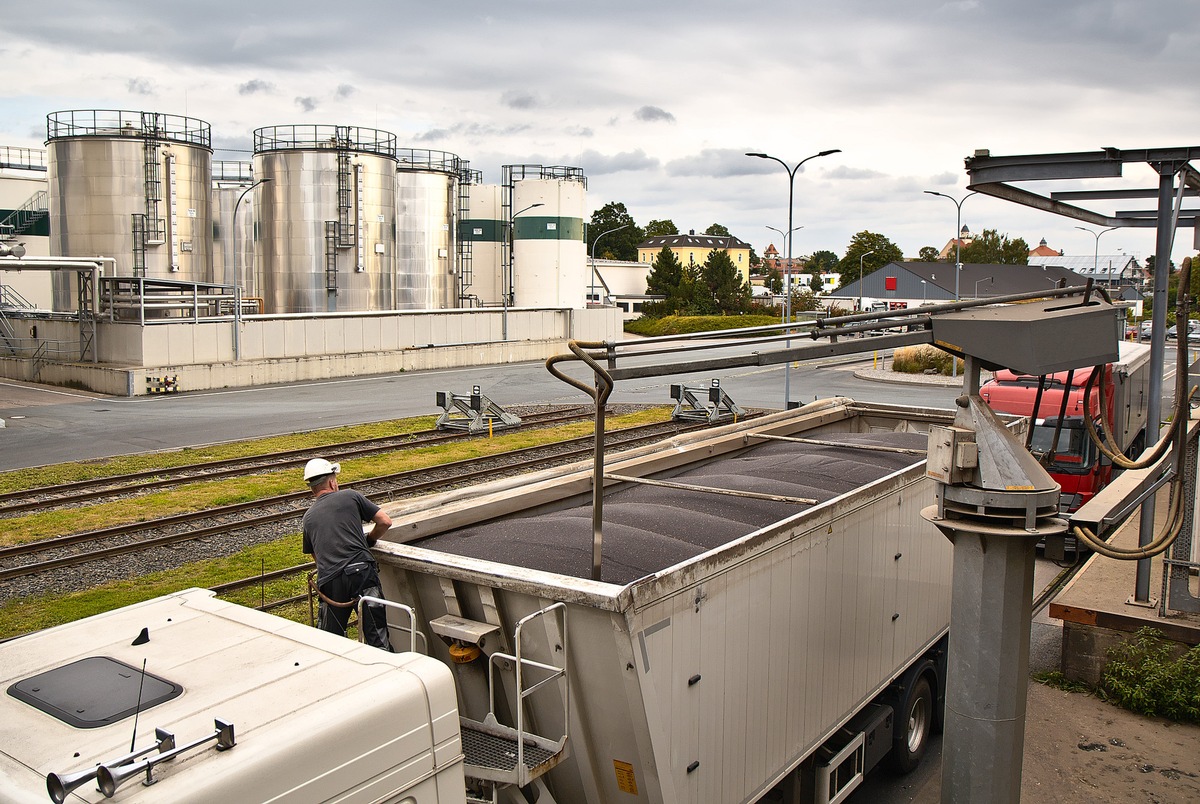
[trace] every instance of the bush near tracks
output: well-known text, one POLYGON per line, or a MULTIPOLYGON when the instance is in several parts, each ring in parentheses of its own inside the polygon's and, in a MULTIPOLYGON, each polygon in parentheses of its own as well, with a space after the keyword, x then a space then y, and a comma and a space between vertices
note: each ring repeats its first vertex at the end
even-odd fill
POLYGON ((962 360, 953 358, 949 353, 931 345, 923 344, 915 346, 898 348, 894 351, 892 367, 894 371, 903 373, 916 374, 935 373, 948 376, 952 373, 953 361, 957 360, 959 374, 963 371, 964 364, 962 360))
POLYGON ((1163 717, 1180 722, 1200 723, 1200 646, 1194 646, 1179 655, 1180 646, 1166 639, 1161 632, 1151 627, 1142 627, 1129 641, 1108 650, 1109 660, 1102 673, 1100 689, 1105 698, 1138 714, 1163 717))
POLYGON ((729 315, 727 316, 667 316, 655 318, 644 317, 624 323, 624 331, 641 336, 652 337, 687 334, 720 330, 736 329, 763 326, 780 323, 779 316, 759 315, 729 315))

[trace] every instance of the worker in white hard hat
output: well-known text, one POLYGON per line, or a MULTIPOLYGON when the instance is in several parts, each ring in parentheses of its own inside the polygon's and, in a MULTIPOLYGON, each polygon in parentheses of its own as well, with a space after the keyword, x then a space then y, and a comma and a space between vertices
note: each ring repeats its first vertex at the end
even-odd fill
MULTIPOLYGON (((377 565, 370 549, 388 530, 392 524, 389 516, 362 494, 352 489, 340 489, 338 483, 339 464, 315 457, 306 464, 303 477, 313 493, 314 501, 303 517, 303 551, 314 556, 317 566, 317 589, 321 599, 318 628, 344 636, 350 616, 360 597, 382 598, 377 565), (372 525, 368 532, 364 524, 372 525)), ((368 604, 363 607, 363 621, 358 624, 368 643, 386 650, 391 650, 384 606, 368 604)))

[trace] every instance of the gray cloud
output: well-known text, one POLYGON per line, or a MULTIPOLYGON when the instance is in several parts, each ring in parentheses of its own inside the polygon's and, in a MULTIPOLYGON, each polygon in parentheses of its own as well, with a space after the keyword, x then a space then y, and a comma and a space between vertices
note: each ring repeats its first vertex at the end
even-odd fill
POLYGON ((269 82, 259 79, 253 79, 237 86, 238 95, 250 95, 258 93, 269 93, 274 91, 274 85, 269 82))
POLYGON ((132 78, 127 81, 127 90, 132 94, 147 96, 155 94, 152 84, 149 80, 140 78, 132 78))
POLYGON ((523 91, 511 90, 503 93, 501 97, 502 104, 510 108, 517 109, 531 109, 540 105, 536 97, 529 93, 523 91))
MULTIPOLYGON (((827 177, 832 179, 855 180, 879 180, 887 177, 887 174, 875 170, 864 168, 858 168, 845 165, 837 165, 827 171, 827 177)), ((801 171, 808 169, 807 165, 801 171)))
POLYGON ((644 122, 665 122, 674 123, 675 119, 674 115, 656 106, 651 106, 647 105, 641 107, 634 112, 634 117, 638 120, 644 122))
MULTIPOLYGON (((586 175, 603 175, 626 171, 641 171, 659 168, 659 160, 649 156, 641 149, 609 155, 592 150, 585 151, 580 157, 581 166, 585 169, 586 175)), ((562 162, 569 163, 570 158, 563 158, 562 162)))
POLYGON ((569 136, 576 137, 593 137, 595 133, 593 128, 586 126, 572 126, 565 129, 564 133, 569 136))
POLYGON ((704 149, 693 155, 669 161, 665 166, 667 174, 674 177, 684 177, 691 176, 717 178, 775 172, 782 172, 782 168, 774 162, 746 157, 745 152, 750 149, 711 149, 704 149), (764 169, 763 165, 771 166, 764 169))
POLYGON ((346 99, 351 97, 357 93, 356 87, 348 84, 341 84, 336 89, 335 93, 339 98, 346 99))
POLYGON ((318 106, 316 98, 309 96, 304 97, 296 97, 295 102, 303 111, 308 112, 314 111, 318 106))
POLYGON ((415 135, 414 140, 421 142, 433 142, 460 137, 469 139, 500 138, 531 131, 531 126, 527 124, 512 124, 505 126, 486 124, 468 123, 470 124, 457 124, 448 128, 435 128, 415 135))

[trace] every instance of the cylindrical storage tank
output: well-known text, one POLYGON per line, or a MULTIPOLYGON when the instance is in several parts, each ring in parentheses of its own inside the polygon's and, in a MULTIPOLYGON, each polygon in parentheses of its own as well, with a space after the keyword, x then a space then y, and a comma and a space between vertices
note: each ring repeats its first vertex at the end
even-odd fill
POLYGON ((458 306, 457 230, 460 168, 461 160, 453 154, 419 149, 400 149, 397 153, 396 196, 397 216, 397 298, 397 309, 440 309, 458 306))
MULTIPOLYGON (((189 117, 148 112, 109 110, 74 110, 50 113, 47 117, 48 183, 50 219, 50 254, 65 257, 113 256, 117 275, 200 282, 212 282, 211 135, 209 123, 189 117)), ((73 309, 75 301, 68 286, 55 287, 55 309, 73 309)))
POLYGON ((379 311, 396 308, 395 262, 396 252, 396 136, 376 129, 327 125, 289 125, 260 128, 254 132, 254 177, 264 182, 254 192, 255 217, 259 225, 258 258, 261 274, 261 294, 266 313, 379 311))
POLYGON ((242 287, 243 298, 252 298, 258 295, 254 274, 255 260, 255 237, 256 225, 252 195, 256 188, 251 162, 231 161, 215 161, 213 165, 213 281, 219 284, 242 287))
POLYGON ((520 307, 585 307, 588 279, 584 226, 586 183, 578 169, 543 168, 541 178, 518 178, 515 172, 512 187, 512 278, 514 305, 520 307))
POLYGON ((468 210, 459 225, 460 237, 469 250, 469 259, 464 259, 462 273, 462 306, 499 306, 503 304, 501 284, 502 250, 505 244, 505 224, 503 217, 500 185, 472 184, 466 188, 468 195, 468 210))

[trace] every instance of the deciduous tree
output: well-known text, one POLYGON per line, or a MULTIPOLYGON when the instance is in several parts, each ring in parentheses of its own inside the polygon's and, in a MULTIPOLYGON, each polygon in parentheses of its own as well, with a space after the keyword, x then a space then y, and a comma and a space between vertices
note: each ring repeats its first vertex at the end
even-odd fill
POLYGON ((884 235, 864 230, 854 235, 842 259, 838 264, 838 271, 841 276, 841 286, 845 286, 860 278, 860 262, 862 267, 862 274, 866 275, 891 262, 903 260, 903 251, 884 235), (860 260, 863 255, 867 255, 864 259, 860 260))
POLYGON ((939 249, 933 246, 922 246, 919 252, 918 260, 922 262, 936 262, 939 258, 939 249))
POLYGON ((635 261, 637 257, 637 246, 645 239, 642 229, 638 227, 622 202, 610 202, 593 212, 586 234, 586 242, 589 254, 593 253, 599 258, 635 261), (596 248, 596 238, 607 233, 596 248))
POLYGON ((672 220, 668 219, 662 220, 651 220, 645 227, 644 232, 645 238, 660 236, 676 235, 679 234, 679 230, 672 220))
POLYGON ((1029 247, 1022 238, 1009 239, 1007 234, 1000 235, 995 229, 986 229, 961 250, 961 259, 964 264, 1028 264, 1029 247))

